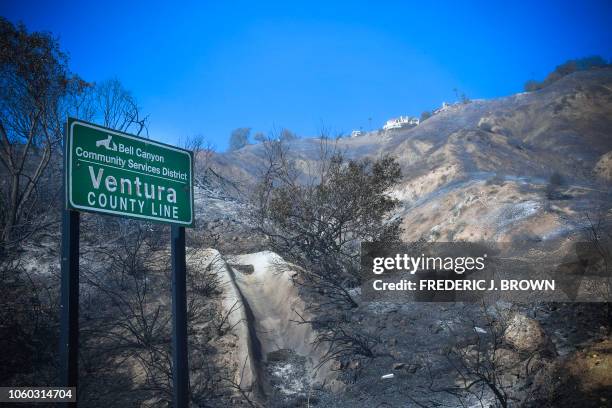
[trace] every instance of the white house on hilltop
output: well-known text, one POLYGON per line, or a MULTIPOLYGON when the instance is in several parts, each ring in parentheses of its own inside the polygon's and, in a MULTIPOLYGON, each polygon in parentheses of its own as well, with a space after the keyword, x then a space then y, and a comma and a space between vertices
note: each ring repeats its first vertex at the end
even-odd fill
POLYGON ((401 117, 391 119, 387 121, 383 127, 383 130, 399 129, 404 128, 413 127, 419 125, 419 119, 414 117, 404 116, 399 116, 401 117))

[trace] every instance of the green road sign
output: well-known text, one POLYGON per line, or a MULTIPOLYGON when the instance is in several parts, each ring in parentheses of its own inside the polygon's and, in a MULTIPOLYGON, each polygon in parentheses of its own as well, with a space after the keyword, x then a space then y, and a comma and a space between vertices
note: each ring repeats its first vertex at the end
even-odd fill
POLYGON ((185 226, 193 226, 193 202, 192 155, 189 151, 138 137, 70 118, 68 122, 68 133, 66 143, 66 202, 69 209, 103 213, 169 223, 185 226))

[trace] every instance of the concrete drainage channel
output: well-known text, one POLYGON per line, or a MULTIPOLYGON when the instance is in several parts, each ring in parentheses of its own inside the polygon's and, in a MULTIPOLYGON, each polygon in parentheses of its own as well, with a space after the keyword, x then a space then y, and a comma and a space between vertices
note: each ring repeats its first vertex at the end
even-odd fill
MULTIPOLYGON (((270 393, 270 387, 264 372, 262 349, 261 343, 257 334, 256 325, 256 319, 250 306, 248 301, 244 296, 239 286, 235 287, 243 310, 248 336, 243 342, 247 343, 248 354, 252 373, 252 387, 256 397, 258 400, 265 401, 270 393)), ((226 265, 227 271, 232 281, 236 282, 236 270, 228 265, 226 265)))
POLYGON ((320 351, 312 346, 314 333, 309 325, 293 323, 297 313, 307 317, 304 304, 291 280, 292 268, 277 255, 271 252, 263 252, 251 254, 223 257, 215 250, 207 250, 207 258, 214 259, 215 269, 221 278, 224 290, 223 306, 226 311, 235 310, 229 317, 229 323, 238 338, 238 348, 233 359, 235 364, 242 368, 238 374, 236 381, 244 389, 251 388, 256 399, 267 406, 308 400, 311 396, 313 387, 330 379, 329 363, 317 370, 313 369, 321 358, 320 351))

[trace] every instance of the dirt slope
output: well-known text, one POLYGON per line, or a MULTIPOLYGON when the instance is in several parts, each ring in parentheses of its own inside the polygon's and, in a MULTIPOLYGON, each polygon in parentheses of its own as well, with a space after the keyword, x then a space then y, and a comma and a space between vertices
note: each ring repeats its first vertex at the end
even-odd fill
MULTIPOLYGON (((403 169, 403 181, 392 193, 403 203, 397 215, 404 218, 405 240, 414 240, 421 237, 438 240, 509 240, 526 237, 537 240, 563 237, 583 226, 586 215, 610 206, 609 158, 612 153, 612 68, 574 73, 539 91, 490 100, 479 100, 449 106, 414 128, 387 132, 370 132, 362 136, 338 140, 338 148, 351 158, 373 157, 389 154, 397 158, 403 169), (548 180, 555 172, 561 176, 561 183, 550 193, 548 180)), ((254 182, 264 160, 264 148, 260 145, 251 145, 237 151, 218 155, 214 160, 216 172, 238 180, 245 190, 254 182)), ((288 144, 290 155, 305 175, 319 158, 319 139, 301 139, 288 144)))

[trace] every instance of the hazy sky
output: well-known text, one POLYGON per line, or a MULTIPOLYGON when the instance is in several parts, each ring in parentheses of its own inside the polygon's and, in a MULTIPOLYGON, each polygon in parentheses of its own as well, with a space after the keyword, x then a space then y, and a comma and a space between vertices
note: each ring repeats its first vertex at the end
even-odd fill
POLYGON ((93 81, 116 77, 136 96, 144 112, 151 116, 150 137, 172 143, 180 137, 200 133, 224 150, 229 132, 235 127, 252 127, 255 132, 288 127, 300 135, 312 136, 323 126, 338 132, 361 128, 380 127, 386 119, 402 114, 415 115, 455 99, 453 88, 457 88, 471 98, 490 98, 522 91, 524 80, 541 77, 569 58, 598 54, 612 59, 612 1, 498 2, 459 2, 429 1, 377 2, 289 1, 244 3, 236 1, 187 3, 114 1, 89 2, 0 0, 0 14, 15 22, 23 21, 30 30, 46 30, 58 35, 62 48, 70 54, 70 68, 87 80, 93 81))

